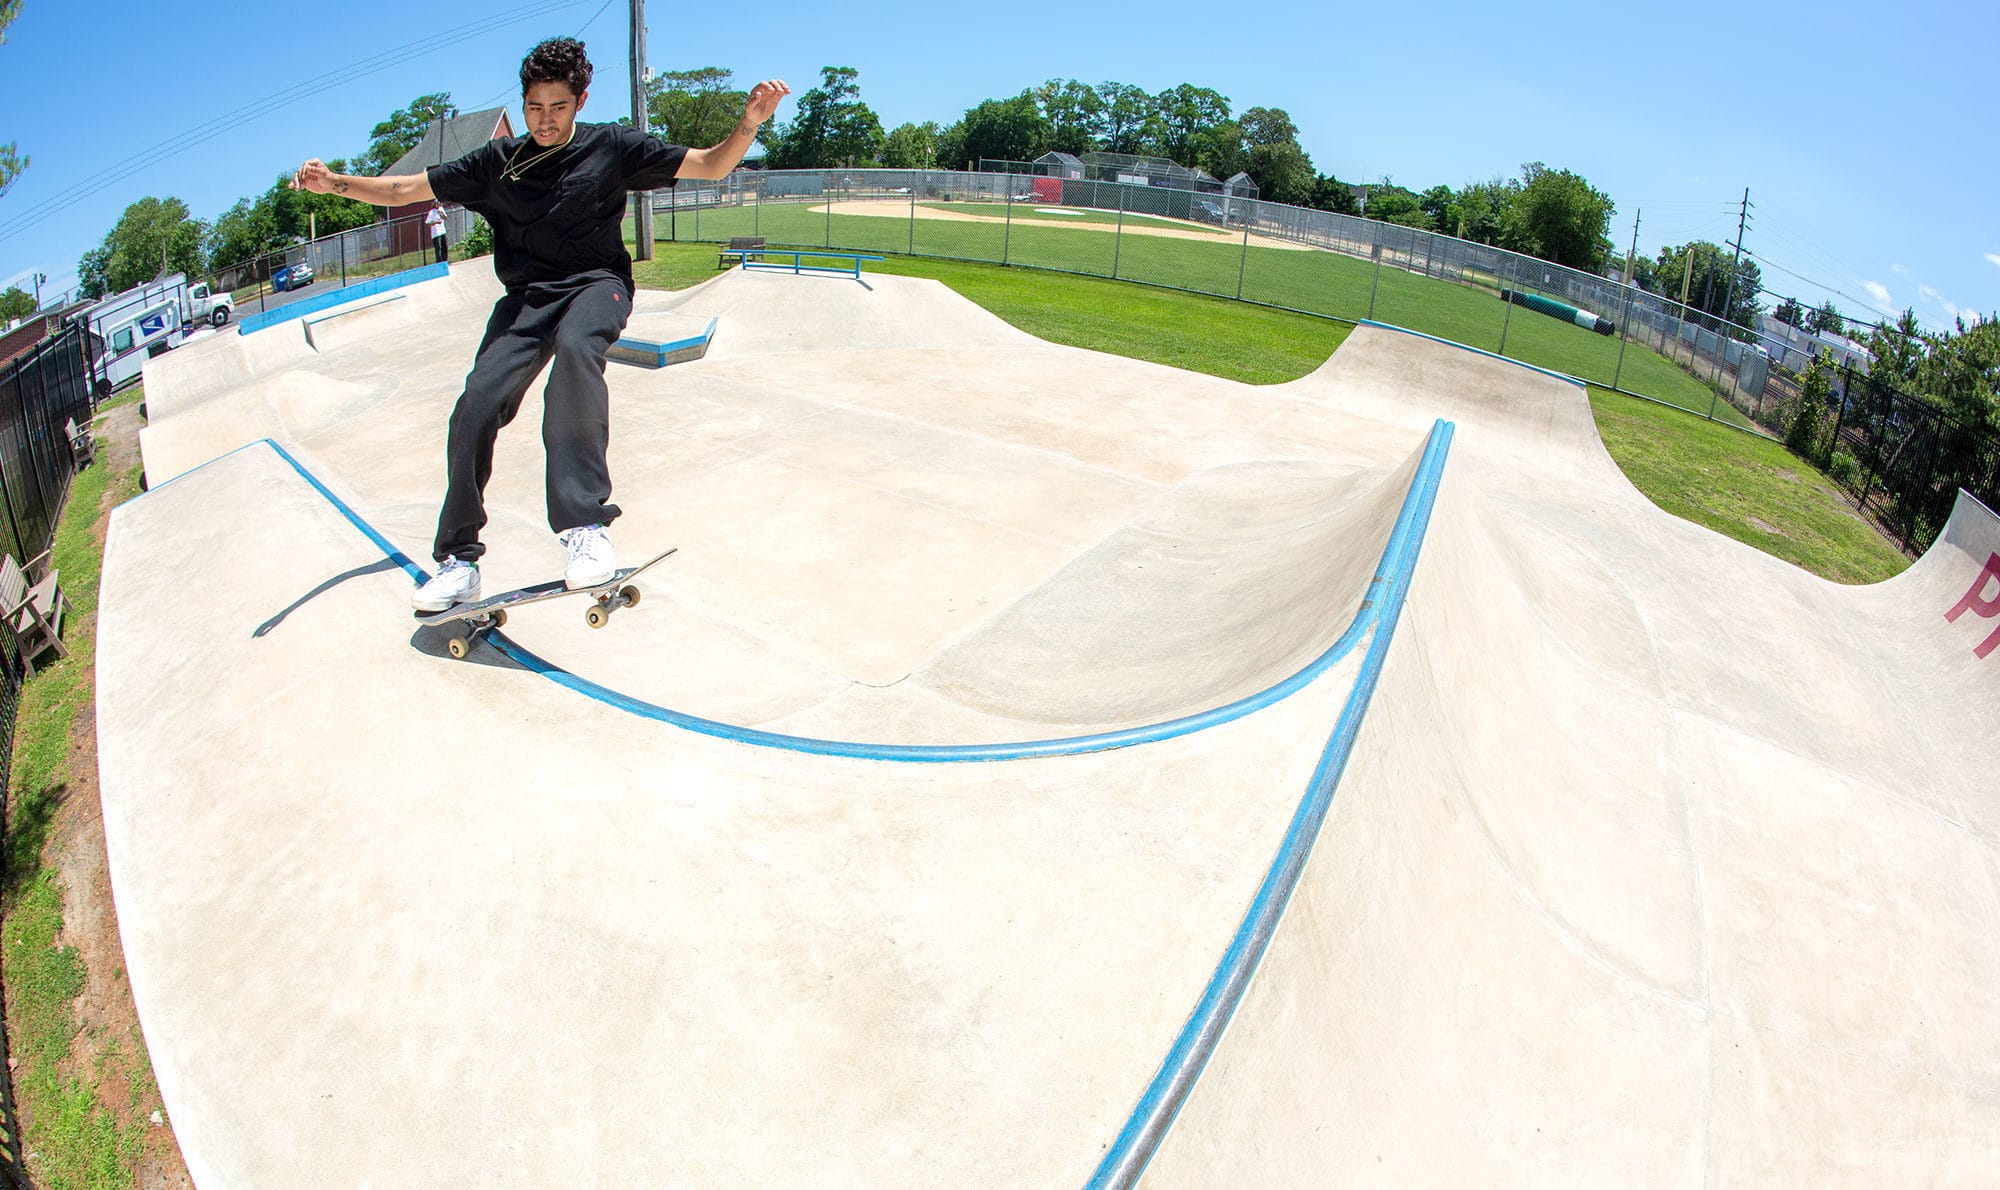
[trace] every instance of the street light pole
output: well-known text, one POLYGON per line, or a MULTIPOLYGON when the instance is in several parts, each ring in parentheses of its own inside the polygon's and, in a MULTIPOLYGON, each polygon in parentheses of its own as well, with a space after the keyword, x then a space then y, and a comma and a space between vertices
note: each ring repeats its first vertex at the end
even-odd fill
MULTIPOLYGON (((645 80, 645 41, 644 0, 630 0, 630 38, 632 127, 641 134, 648 132, 648 121, 645 80)), ((634 259, 643 261, 654 259, 654 245, 652 199, 650 192, 640 192, 635 217, 635 242, 634 259)))

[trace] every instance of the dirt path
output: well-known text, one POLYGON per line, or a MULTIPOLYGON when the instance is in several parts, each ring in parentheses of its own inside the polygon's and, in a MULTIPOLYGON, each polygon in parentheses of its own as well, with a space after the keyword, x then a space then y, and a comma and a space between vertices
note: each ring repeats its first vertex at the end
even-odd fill
MULTIPOLYGON (((1060 218, 995 217, 942 209, 920 203, 914 208, 919 218, 999 224, 1010 222, 1014 225, 1112 231, 1112 225, 1079 222, 1060 218)), ((832 214, 904 219, 910 218, 912 208, 908 205, 862 200, 852 200, 809 207, 810 212, 825 214, 830 204, 832 214)), ((1192 226, 1185 229, 1152 226, 1130 225, 1122 228, 1122 234, 1136 234, 1228 244, 1241 244, 1241 233, 1221 234, 1192 226)), ((1301 251, 1311 251, 1310 246, 1260 235, 1251 235, 1248 242, 1255 246, 1301 251)))

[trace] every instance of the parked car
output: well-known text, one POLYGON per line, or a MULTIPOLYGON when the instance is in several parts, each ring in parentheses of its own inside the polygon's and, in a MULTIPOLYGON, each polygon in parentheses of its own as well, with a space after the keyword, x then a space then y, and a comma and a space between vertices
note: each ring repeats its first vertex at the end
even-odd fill
POLYGON ((1197 220, 1222 225, 1225 221, 1225 216, 1221 207, 1212 201, 1198 200, 1192 204, 1192 216, 1197 220))
POLYGON ((281 292, 298 289, 312 283, 314 275, 310 265, 304 262, 282 266, 272 273, 272 284, 274 291, 281 292))

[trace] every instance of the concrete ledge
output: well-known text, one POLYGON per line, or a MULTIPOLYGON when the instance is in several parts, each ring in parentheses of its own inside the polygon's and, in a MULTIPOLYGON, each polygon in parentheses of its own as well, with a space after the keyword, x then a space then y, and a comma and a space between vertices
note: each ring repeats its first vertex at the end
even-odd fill
POLYGON ((651 369, 702 358, 706 353, 719 319, 712 316, 696 334, 676 334, 699 321, 678 315, 642 315, 634 318, 626 333, 607 352, 608 359, 651 369))
POLYGON ((404 299, 404 295, 398 291, 376 295, 360 301, 342 305, 327 311, 305 316, 301 320, 306 341, 316 350, 322 350, 333 344, 324 344, 315 337, 315 329, 327 323, 348 318, 404 299))
POLYGON ((435 263, 429 265, 350 285, 300 300, 275 309, 243 318, 239 322, 239 335, 246 336, 284 322, 291 321, 363 298, 427 281, 444 278, 449 275, 449 263, 435 263))

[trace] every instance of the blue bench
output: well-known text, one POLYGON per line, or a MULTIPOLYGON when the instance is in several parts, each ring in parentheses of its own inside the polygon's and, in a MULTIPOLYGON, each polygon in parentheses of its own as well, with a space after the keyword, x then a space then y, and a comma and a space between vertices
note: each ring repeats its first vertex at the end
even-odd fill
POLYGON ((884 256, 845 252, 804 249, 799 250, 764 248, 738 250, 726 249, 720 254, 724 257, 735 257, 745 271, 759 270, 788 271, 796 274, 817 273, 847 276, 859 280, 861 276, 861 261, 884 261, 884 256), (851 262, 846 266, 803 265, 802 259, 806 257, 842 259, 851 262), (791 264, 769 263, 761 258, 770 256, 787 256, 791 258, 791 264))

